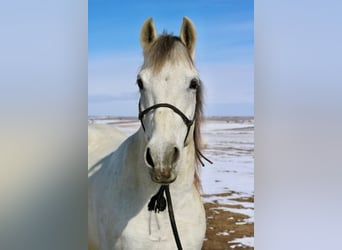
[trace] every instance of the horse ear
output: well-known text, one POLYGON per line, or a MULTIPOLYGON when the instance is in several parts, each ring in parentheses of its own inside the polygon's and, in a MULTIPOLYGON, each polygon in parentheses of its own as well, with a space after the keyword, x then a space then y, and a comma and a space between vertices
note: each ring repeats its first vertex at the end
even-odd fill
POLYGON ((195 52, 196 36, 196 31, 194 26, 192 22, 189 18, 185 17, 183 17, 183 22, 181 27, 180 36, 181 41, 183 42, 188 49, 190 54, 193 59, 194 57, 195 52))
POLYGON ((157 32, 153 23, 153 19, 152 18, 148 18, 144 23, 142 27, 140 35, 140 39, 141 45, 144 50, 150 45, 157 39, 157 32))

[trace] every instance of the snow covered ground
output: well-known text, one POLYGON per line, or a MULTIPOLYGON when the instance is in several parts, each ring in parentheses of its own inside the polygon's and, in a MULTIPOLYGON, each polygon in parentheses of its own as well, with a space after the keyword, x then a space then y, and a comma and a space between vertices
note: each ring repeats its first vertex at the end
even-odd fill
MULTIPOLYGON (((203 201, 207 203, 214 202, 230 206, 216 207, 216 211, 228 211, 243 214, 249 217, 239 224, 245 224, 254 223, 254 203, 247 200, 252 196, 254 201, 254 118, 228 118, 218 117, 207 120, 202 126, 202 138, 207 147, 202 153, 214 163, 212 165, 204 161, 206 166, 201 169, 201 178, 203 190, 203 201), (231 195, 222 195, 227 193, 231 195)), ((89 123, 98 124, 112 124, 119 129, 128 135, 130 135, 136 131, 141 124, 137 119, 121 118, 107 118, 109 117, 95 118, 89 118, 89 123)), ((229 242, 231 248, 245 246, 254 247, 254 237, 242 237, 229 242)), ((220 232, 222 236, 228 232, 220 232)))
MULTIPOLYGON (((243 214, 248 216, 248 218, 235 224, 245 224, 254 223, 254 203, 245 201, 244 200, 254 196, 254 119, 238 119, 230 120, 221 118, 214 120, 207 120, 202 127, 202 135, 203 139, 208 146, 203 152, 209 159, 213 161, 213 165, 208 164, 202 169, 201 178, 204 196, 203 202, 215 202, 219 204, 225 204, 231 206, 220 206, 215 209, 217 212, 226 211, 243 214), (219 195, 227 192, 232 195, 219 195)), ((231 248, 243 247, 245 246, 254 247, 254 237, 244 237, 235 239, 229 242, 231 248)), ((228 232, 223 231, 221 235, 228 232)))

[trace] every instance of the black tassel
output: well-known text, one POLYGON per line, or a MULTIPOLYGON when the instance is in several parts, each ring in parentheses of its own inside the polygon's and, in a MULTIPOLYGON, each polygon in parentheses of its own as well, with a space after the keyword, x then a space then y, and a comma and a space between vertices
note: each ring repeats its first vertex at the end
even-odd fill
POLYGON ((155 213, 159 213, 160 211, 164 211, 166 208, 166 200, 164 196, 165 188, 165 187, 166 186, 162 185, 157 193, 153 196, 148 204, 148 211, 155 211, 155 213))
POLYGON ((166 205, 168 205, 169 215, 171 225, 174 236, 177 246, 177 250, 181 250, 183 249, 181 243, 177 228, 172 205, 171 196, 168 185, 161 185, 161 186, 158 192, 151 199, 148 205, 148 209, 149 211, 153 211, 153 209, 156 213, 160 211, 164 211, 166 209, 166 205), (167 204, 164 196, 164 192, 166 194, 167 202, 167 204))
POLYGON ((205 165, 202 160, 201 157, 207 161, 208 163, 213 164, 213 162, 211 161, 203 155, 200 151, 201 150, 196 149, 196 151, 197 157, 200 162, 203 168, 205 165))

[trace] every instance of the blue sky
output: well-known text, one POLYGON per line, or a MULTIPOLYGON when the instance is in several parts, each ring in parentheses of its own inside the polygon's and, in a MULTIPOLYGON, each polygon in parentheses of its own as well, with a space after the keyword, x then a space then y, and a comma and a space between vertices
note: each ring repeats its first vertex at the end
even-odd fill
POLYGON ((159 34, 165 30, 174 34, 179 34, 183 16, 188 16, 193 22, 197 31, 196 57, 195 62, 201 78, 205 86, 205 112, 206 116, 219 115, 254 115, 254 67, 253 60, 254 34, 254 2, 249 0, 173 1, 125 1, 89 0, 88 7, 88 115, 123 115, 133 116, 137 115, 137 105, 139 97, 138 89, 135 85, 136 76, 143 60, 139 39, 141 25, 148 17, 152 17, 159 34))

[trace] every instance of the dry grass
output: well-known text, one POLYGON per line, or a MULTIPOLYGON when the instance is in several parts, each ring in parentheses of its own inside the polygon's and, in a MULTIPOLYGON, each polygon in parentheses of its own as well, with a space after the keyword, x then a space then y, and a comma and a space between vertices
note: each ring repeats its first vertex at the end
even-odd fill
MULTIPOLYGON (((202 250, 210 250, 233 249, 239 249, 250 250, 255 248, 250 247, 237 243, 231 243, 234 239, 246 237, 254 237, 254 223, 247 224, 242 222, 247 219, 249 219, 247 215, 225 211, 219 208, 220 207, 239 209, 244 208, 242 205, 235 205, 219 204, 217 201, 212 203, 206 203, 204 204, 206 212, 207 222, 206 240, 204 242, 202 250)), ((248 198, 230 199, 235 201, 244 202, 254 202, 254 197, 246 197, 248 198)), ((226 194, 222 194, 222 196, 228 196, 232 193, 228 193, 226 194)))

